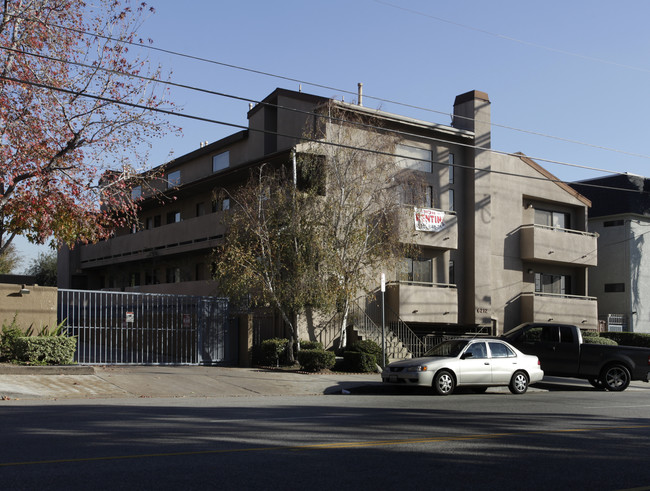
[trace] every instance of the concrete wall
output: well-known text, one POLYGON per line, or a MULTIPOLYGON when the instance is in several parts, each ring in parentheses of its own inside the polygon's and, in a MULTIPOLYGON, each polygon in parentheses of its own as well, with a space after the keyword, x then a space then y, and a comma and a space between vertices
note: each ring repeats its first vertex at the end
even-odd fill
POLYGON ((23 288, 30 293, 20 292, 24 285, 2 283, 0 287, 0 321, 4 325, 10 325, 16 315, 17 324, 21 329, 26 330, 32 325, 35 334, 39 332, 45 327, 55 328, 57 323, 57 287, 43 287, 36 285, 27 285, 23 288))

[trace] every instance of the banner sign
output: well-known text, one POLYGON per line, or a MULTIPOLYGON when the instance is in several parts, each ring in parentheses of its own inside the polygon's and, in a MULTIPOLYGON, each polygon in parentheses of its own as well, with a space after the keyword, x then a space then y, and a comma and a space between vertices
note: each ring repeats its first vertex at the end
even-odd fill
POLYGON ((444 217, 445 219, 445 212, 423 208, 414 207, 415 229, 419 231, 438 232, 445 228, 444 217))

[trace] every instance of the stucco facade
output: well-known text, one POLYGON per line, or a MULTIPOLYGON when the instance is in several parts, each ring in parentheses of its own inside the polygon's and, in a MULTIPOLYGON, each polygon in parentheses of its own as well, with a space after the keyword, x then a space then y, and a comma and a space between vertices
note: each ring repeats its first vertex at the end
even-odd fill
MULTIPOLYGON (((575 323, 587 328, 597 328, 596 302, 587 292, 588 269, 596 264, 596 236, 586 231, 588 200, 523 155, 507 155, 491 151, 490 100, 486 93, 471 91, 455 98, 453 125, 442 125, 297 92, 278 89, 248 112, 249 128, 168 163, 165 173, 180 177, 180 187, 166 192, 177 199, 163 204, 153 198, 143 201, 140 230, 118 232, 112 240, 60 252, 59 287, 213 295, 218 293, 210 277, 210 253, 224 238, 219 216, 229 204, 213 200, 216 187, 236 186, 248 176, 248 170, 262 163, 281 165, 288 163, 306 129, 315 128, 314 111, 328 103, 381 123, 381 127, 398 135, 396 154, 419 156, 417 174, 427 190, 421 214, 406 202, 399 228, 412 234, 420 248, 419 257, 407 258, 387 273, 387 303, 420 336, 433 332, 475 330, 496 334, 527 321, 550 320, 575 323), (415 217, 426 215, 445 222, 442 228, 415 231, 415 217)), ((322 338, 328 346, 332 343, 336 333, 318 331, 313 319, 304 321, 303 339, 322 338)))

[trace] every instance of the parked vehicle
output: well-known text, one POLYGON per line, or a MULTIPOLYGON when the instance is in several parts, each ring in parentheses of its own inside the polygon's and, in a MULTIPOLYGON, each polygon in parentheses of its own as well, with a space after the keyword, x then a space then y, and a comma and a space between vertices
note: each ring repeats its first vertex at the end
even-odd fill
POLYGON ((526 392, 530 383, 540 381, 544 375, 537 357, 524 354, 504 341, 497 339, 456 339, 441 343, 427 352, 423 357, 403 360, 391 363, 382 370, 382 381, 386 383, 418 385, 432 387, 438 395, 448 395, 453 393, 456 387, 472 387, 475 392, 484 392, 489 386, 508 386, 512 394, 522 394, 526 392))
POLYGON ((586 379, 596 388, 604 388, 611 391, 624 391, 632 380, 641 380, 647 382, 650 374, 650 349, 637 347, 600 345, 585 343, 580 330, 577 326, 551 323, 525 323, 504 334, 502 338, 525 353, 537 356, 546 375, 586 379))

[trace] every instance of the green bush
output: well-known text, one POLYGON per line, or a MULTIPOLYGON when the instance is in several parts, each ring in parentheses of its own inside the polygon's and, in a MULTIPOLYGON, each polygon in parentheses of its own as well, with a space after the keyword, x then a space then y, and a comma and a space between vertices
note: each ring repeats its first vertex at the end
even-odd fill
POLYGON ((36 337, 20 337, 15 340, 15 359, 19 362, 32 365, 47 365, 70 364, 74 363, 74 357, 77 342, 76 337, 58 336, 38 336, 36 337))
POLYGON ((583 336, 583 342, 587 344, 610 345, 615 346, 619 344, 614 340, 596 335, 597 336, 588 336, 583 336))
POLYGON ((362 340, 354 342, 349 348, 348 351, 366 353, 374 356, 376 364, 381 366, 385 365, 381 362, 382 358, 382 348, 375 342, 371 340, 362 340))
POLYGON ((347 371, 358 372, 375 372, 377 365, 377 359, 374 354, 358 351, 345 351, 343 355, 344 361, 344 366, 347 371))
POLYGON ((285 363, 286 359, 286 348, 289 342, 289 339, 279 338, 273 338, 262 341, 258 348, 254 351, 255 363, 264 366, 274 366, 285 363))
POLYGON ((300 341, 300 344, 301 350, 324 350, 324 347, 322 343, 317 341, 311 341, 307 340, 305 341, 300 341))
POLYGON ((0 362, 7 362, 16 359, 16 352, 15 350, 16 340, 24 335, 22 330, 12 325, 9 326, 3 325, 0 337, 0 362))
POLYGON ((320 370, 333 368, 336 362, 336 360, 334 352, 322 350, 323 349, 302 349, 297 353, 297 358, 302 368, 307 371, 311 371, 315 372, 320 370))
POLYGON ((650 334, 640 333, 618 332, 603 332, 600 336, 616 341, 620 345, 626 346, 630 346, 643 347, 650 348, 650 334))

